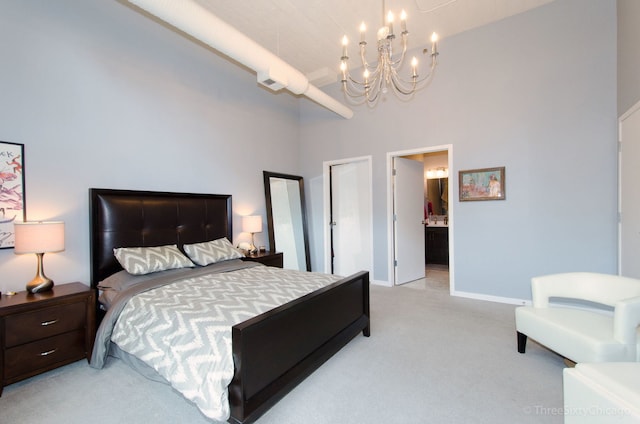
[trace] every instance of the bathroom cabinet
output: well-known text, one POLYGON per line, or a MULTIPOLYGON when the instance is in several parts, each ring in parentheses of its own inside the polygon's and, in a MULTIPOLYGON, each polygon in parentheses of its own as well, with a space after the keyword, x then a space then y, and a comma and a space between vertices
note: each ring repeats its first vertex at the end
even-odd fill
POLYGON ((449 265, 449 260, 448 231, 448 227, 443 227, 425 226, 425 264, 438 264, 449 265))

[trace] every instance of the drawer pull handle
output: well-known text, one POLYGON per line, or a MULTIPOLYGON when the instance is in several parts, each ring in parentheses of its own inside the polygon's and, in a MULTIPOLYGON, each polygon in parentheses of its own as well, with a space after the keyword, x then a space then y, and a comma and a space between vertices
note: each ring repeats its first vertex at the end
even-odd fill
POLYGON ((44 352, 42 352, 38 355, 43 356, 47 356, 54 353, 58 349, 54 349, 44 352))
POLYGON ((58 322, 58 319, 54 319, 49 321, 41 322, 41 326, 48 326, 54 324, 58 322))

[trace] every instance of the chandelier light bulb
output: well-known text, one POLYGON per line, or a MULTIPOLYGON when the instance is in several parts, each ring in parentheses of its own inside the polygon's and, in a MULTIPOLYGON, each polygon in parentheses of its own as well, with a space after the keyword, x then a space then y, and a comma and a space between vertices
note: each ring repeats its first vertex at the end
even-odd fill
POLYGON ((347 69, 347 65, 346 60, 343 60, 341 63, 340 68, 342 75, 342 82, 346 82, 347 78, 347 74, 346 73, 347 69))
POLYGON ((401 24, 401 28, 404 35, 408 34, 407 33, 406 22, 407 15, 404 9, 401 12, 400 16, 401 24))
POLYGON ((347 57, 348 59, 348 50, 347 52, 348 39, 346 35, 344 35, 342 40, 343 52, 342 57, 344 61, 347 57))
POLYGON ((431 37, 432 47, 432 54, 434 57, 438 54, 437 49, 437 47, 438 35, 434 32, 431 37))

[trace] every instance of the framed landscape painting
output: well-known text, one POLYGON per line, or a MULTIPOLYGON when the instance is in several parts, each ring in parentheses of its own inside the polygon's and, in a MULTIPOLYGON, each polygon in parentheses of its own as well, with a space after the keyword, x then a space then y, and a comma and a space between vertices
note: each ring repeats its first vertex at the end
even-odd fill
POLYGON ((501 200, 505 200, 505 167, 498 167, 494 168, 488 168, 459 171, 459 201, 501 200))
POLYGON ((0 249, 13 248, 15 243, 14 230, 14 222, 21 222, 25 219, 24 188, 24 145, 15 143, 0 141, 0 249))

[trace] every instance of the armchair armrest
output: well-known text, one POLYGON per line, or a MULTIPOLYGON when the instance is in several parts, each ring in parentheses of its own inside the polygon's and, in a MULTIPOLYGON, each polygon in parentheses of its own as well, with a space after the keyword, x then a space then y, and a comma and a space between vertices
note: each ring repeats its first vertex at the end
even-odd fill
POLYGON ((637 346, 637 329, 640 324, 640 296, 619 301, 616 305, 614 312, 614 338, 622 343, 633 346, 637 346))
POLYGON ((587 272, 573 272, 567 273, 554 274, 532 278, 532 298, 534 307, 540 308, 549 307, 549 298, 556 297, 585 300, 615 307, 617 302, 626 299, 640 296, 640 280, 616 275, 603 274, 587 272))
POLYGON ((532 295, 532 302, 534 307, 539 308, 545 308, 549 306, 549 299, 552 297, 558 297, 576 299, 585 299, 583 293, 586 285, 590 279, 588 273, 561 273, 535 277, 531 279, 532 295))

